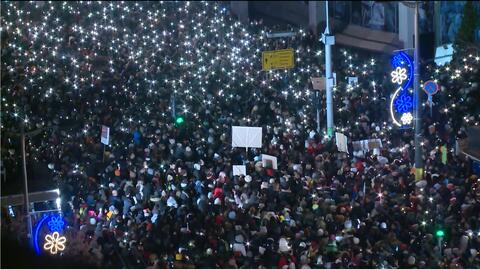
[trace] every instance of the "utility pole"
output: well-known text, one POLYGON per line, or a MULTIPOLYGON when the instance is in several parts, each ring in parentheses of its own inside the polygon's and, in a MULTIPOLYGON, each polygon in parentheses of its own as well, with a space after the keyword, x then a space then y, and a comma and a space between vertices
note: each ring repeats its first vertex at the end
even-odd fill
POLYGON ((421 100, 422 94, 420 91, 419 82, 419 33, 418 14, 419 2, 415 0, 414 35, 415 50, 414 53, 414 88, 415 110, 415 136, 414 140, 415 146, 415 180, 421 180, 423 177, 423 159, 422 146, 421 144, 423 139, 422 136, 422 127, 421 114, 422 104, 421 100))
POLYGON ((31 219, 29 198, 28 193, 29 195, 28 186, 28 179, 26 161, 26 152, 25 147, 26 141, 26 137, 32 137, 37 135, 41 133, 45 128, 45 127, 40 128, 26 133, 25 130, 25 126, 24 119, 20 119, 20 133, 5 132, 4 135, 8 136, 19 137, 21 143, 22 165, 22 175, 24 183, 24 208, 25 216, 27 224, 27 230, 29 242, 31 246, 33 246, 33 242, 32 223, 31 219))
POLYGON ((30 245, 31 246, 33 246, 33 239, 32 226, 30 210, 29 196, 28 185, 27 177, 26 154, 25 146, 26 140, 25 128, 24 125, 23 120, 21 120, 21 134, 20 136, 21 140, 22 162, 22 172, 24 184, 24 208, 26 217, 27 227, 28 237, 30 245))
POLYGON ((334 128, 333 117, 333 99, 332 95, 333 81, 332 71, 331 56, 331 47, 335 42, 334 36, 330 35, 329 20, 328 1, 325 2, 326 16, 326 26, 325 31, 322 36, 322 40, 325 45, 325 55, 326 87, 327 123, 327 134, 330 139, 333 137, 334 128))

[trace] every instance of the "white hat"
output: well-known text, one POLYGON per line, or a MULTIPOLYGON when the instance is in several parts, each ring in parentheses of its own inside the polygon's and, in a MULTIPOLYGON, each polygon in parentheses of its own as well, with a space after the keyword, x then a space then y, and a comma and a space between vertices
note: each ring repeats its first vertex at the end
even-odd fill
POLYGON ((150 200, 152 202, 159 202, 160 201, 160 197, 151 197, 150 200))
POLYGON ((250 175, 246 175, 248 176, 245 176, 245 182, 247 182, 248 183, 252 181, 252 177, 250 175))
POLYGON ((214 201, 214 205, 221 205, 221 201, 220 198, 217 197, 214 201))
POLYGON ((352 224, 351 220, 346 220, 348 221, 345 221, 344 226, 346 230, 347 228, 347 230, 352 228, 352 224))
POLYGON ((279 239, 279 251, 282 252, 288 252, 290 250, 290 246, 288 245, 288 241, 284 238, 283 237, 279 239))
POLYGON ((353 239, 353 243, 357 245, 357 243, 358 245, 360 241, 359 238, 355 237, 353 239))
POLYGON ((422 188, 426 187, 427 183, 427 181, 425 180, 421 180, 415 184, 417 186, 415 187, 422 188))
POLYGON ((196 163, 195 165, 194 163, 194 169, 196 170, 200 170, 201 168, 200 164, 196 163))
POLYGON ((387 229, 387 226, 385 222, 382 222, 380 226, 382 229, 387 229))
POLYGON ((89 220, 91 225, 95 225, 96 223, 96 219, 92 217, 93 218, 89 218, 91 219, 89 220))
POLYGON ((408 264, 410 265, 414 265, 416 260, 415 261, 415 257, 413 256, 409 256, 408 260, 408 264))

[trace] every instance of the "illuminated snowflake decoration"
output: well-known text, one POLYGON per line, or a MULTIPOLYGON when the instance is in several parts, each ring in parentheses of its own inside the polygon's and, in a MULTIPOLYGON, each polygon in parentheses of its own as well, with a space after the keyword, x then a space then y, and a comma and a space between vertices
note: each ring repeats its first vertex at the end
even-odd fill
POLYGON ((64 222, 61 216, 57 215, 53 215, 47 223, 49 228, 51 232, 61 232, 63 229, 65 223, 64 222))
POLYGON ((400 113, 405 113, 409 111, 413 108, 413 100, 412 96, 406 93, 403 93, 394 101, 396 111, 400 113))
POLYGON ((411 113, 409 112, 407 113, 403 113, 400 120, 401 120, 401 121, 403 125, 407 125, 412 123, 413 117, 411 113))
POLYGON ((398 54, 394 56, 391 61, 392 66, 396 68, 397 67, 399 67, 403 65, 404 63, 403 59, 401 55, 398 54))
POLYGON ((405 68, 398 67, 393 71, 392 71, 391 75, 392 79, 392 83, 396 83, 396 84, 400 85, 404 82, 403 81, 407 79, 406 70, 405 68))
POLYGON ((44 249, 54 255, 64 250, 65 248, 66 238, 63 236, 59 236, 61 235, 57 232, 52 233, 54 234, 47 234, 45 237, 45 242, 46 242, 43 247, 44 249))

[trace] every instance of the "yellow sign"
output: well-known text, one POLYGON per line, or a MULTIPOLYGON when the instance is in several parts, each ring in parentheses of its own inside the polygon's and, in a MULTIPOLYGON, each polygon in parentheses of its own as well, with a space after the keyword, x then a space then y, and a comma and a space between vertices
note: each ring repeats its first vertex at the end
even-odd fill
POLYGON ((415 181, 419 181, 423 179, 423 168, 414 168, 415 172, 415 181))
POLYGON ((288 49, 285 49, 272 51, 268 51, 262 52, 262 70, 266 71, 270 70, 279 69, 288 69, 294 67, 294 52, 292 48, 288 49))

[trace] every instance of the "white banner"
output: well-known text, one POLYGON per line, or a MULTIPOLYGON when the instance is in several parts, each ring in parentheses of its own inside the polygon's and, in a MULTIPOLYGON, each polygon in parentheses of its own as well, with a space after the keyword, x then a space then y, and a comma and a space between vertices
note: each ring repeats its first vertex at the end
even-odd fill
POLYGON ((102 125, 101 134, 101 143, 105 145, 109 145, 109 132, 110 128, 104 125, 102 125))
POLYGON ((247 175, 246 172, 246 166, 244 165, 233 165, 233 176, 241 176, 241 175, 245 176, 247 175))
POLYGON ((277 161, 277 157, 265 154, 262 154, 262 164, 264 168, 272 168, 276 170, 278 169, 277 161))
POLYGON ((366 140, 354 141, 352 142, 353 148, 356 151, 368 151, 376 148, 378 149, 382 148, 382 143, 380 139, 368 139, 366 140))
POLYGON ((262 148, 262 127, 252 127, 236 126, 232 126, 232 147, 258 148, 262 148))
POLYGON ((349 153, 348 152, 347 138, 344 134, 337 132, 335 134, 336 145, 338 149, 338 151, 343 152, 349 153))

